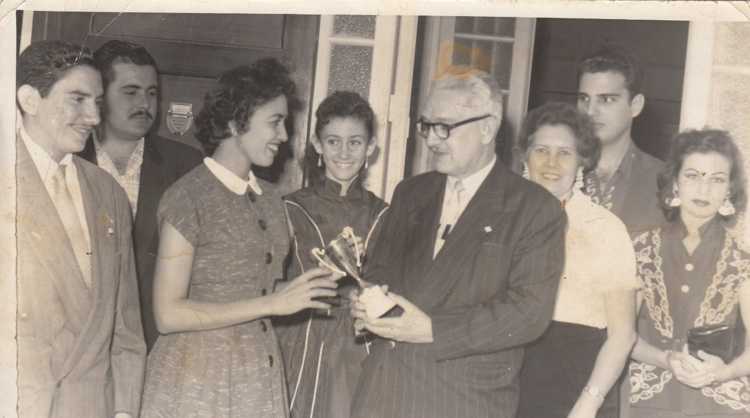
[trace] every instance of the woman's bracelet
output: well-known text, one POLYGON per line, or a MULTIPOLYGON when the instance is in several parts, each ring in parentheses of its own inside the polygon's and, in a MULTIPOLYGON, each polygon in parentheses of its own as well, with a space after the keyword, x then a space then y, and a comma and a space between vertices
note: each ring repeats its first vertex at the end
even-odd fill
POLYGON ((595 398, 601 402, 603 402, 605 398, 603 393, 599 388, 592 386, 586 385, 582 390, 582 392, 591 396, 595 398))

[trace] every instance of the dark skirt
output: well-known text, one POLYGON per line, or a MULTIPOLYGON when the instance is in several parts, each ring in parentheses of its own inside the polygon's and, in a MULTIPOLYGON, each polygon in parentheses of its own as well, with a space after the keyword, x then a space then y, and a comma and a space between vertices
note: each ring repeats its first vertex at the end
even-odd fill
MULTIPOLYGON (((599 329, 583 325, 552 321, 550 325, 542 337, 527 346, 520 378, 520 397, 518 418, 566 418, 580 395, 581 391, 588 381, 595 364, 596 358, 607 336, 606 329, 599 329)), ((598 412, 597 418, 618 418, 617 390, 611 390, 598 412)))

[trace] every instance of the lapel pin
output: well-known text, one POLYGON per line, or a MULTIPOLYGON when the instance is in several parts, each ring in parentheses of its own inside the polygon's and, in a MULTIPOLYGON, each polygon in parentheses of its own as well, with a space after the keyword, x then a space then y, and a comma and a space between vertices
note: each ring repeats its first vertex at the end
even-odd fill
POLYGON ((106 213, 103 214, 105 221, 108 225, 107 226, 106 232, 108 236, 114 236, 115 232, 114 225, 114 220, 106 213))
POLYGON ((484 228, 484 232, 487 233, 489 233, 493 231, 492 227, 490 226, 485 226, 484 228))

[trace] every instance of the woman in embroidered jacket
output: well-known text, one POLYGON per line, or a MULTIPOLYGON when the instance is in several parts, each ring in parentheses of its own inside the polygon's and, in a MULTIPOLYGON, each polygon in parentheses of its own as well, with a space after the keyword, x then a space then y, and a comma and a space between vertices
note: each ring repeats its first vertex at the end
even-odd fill
POLYGON ((519 418, 572 418, 617 417, 617 391, 611 389, 621 374, 635 340, 636 294, 638 284, 635 274, 635 259, 630 239, 624 224, 608 210, 594 203, 580 190, 583 184, 583 172, 594 168, 598 160, 600 145, 588 116, 580 113, 572 106, 560 103, 551 103, 531 111, 526 119, 519 144, 524 154, 525 176, 544 187, 561 200, 568 218, 565 245, 565 265, 557 296, 553 320, 544 335, 527 347, 522 370, 519 418))
MULTIPOLYGON (((634 239, 638 273, 643 285, 643 304, 638 321, 639 337, 632 354, 634 360, 630 366, 631 396, 631 418, 657 418, 750 416, 750 350, 746 350, 727 364, 718 357, 698 350, 696 359, 686 348, 686 335, 691 327, 727 324, 740 334, 740 320, 750 324, 750 255, 740 249, 726 228, 745 205, 745 182, 739 151, 726 131, 706 130, 682 132, 673 139, 671 153, 664 172, 659 181, 659 189, 668 222, 660 228, 643 233, 634 239)), ((746 338, 738 338, 738 354, 750 341, 746 338)))
MULTIPOLYGON (((386 208, 386 203, 364 188, 364 179, 368 165, 367 161, 376 149, 374 134, 376 127, 374 113, 367 101, 355 93, 339 91, 326 98, 319 106, 316 112, 315 134, 308 146, 304 164, 311 185, 285 197, 286 206, 293 242, 293 258, 287 275, 295 275, 314 267, 319 263, 310 253, 314 247, 322 248, 348 226, 362 239, 364 254, 377 235, 377 226, 386 208)), ((324 417, 329 418, 349 417, 351 396, 359 375, 361 362, 367 354, 365 345, 361 338, 355 339, 353 324, 348 309, 334 309, 329 311, 311 310, 283 320, 283 324, 278 327, 286 362, 292 414, 296 418, 324 417)), ((345 279, 339 285, 339 299, 343 304, 348 300, 345 296, 356 284, 353 279, 345 279)))
POLYGON ((142 418, 193 417, 230 418, 247 417, 288 418, 288 400, 279 346, 268 317, 294 313, 307 308, 326 308, 330 306, 314 298, 335 295, 336 284, 329 271, 313 268, 274 292, 274 282, 282 276, 282 267, 289 250, 289 241, 281 196, 271 183, 256 180, 250 165, 267 166, 272 164, 281 144, 287 140, 286 122, 289 108, 294 109, 295 88, 287 69, 274 59, 263 59, 249 67, 241 66, 222 74, 216 88, 206 95, 205 103, 196 120, 197 136, 210 157, 171 186, 161 200, 158 212, 161 238, 155 274, 154 305, 157 326, 161 334, 149 356, 142 418))

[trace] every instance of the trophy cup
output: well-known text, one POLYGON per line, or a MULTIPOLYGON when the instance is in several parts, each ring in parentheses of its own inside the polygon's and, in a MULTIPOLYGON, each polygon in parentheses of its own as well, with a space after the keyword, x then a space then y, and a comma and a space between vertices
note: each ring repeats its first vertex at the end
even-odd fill
POLYGON ((366 314, 371 318, 377 318, 383 315, 394 307, 396 303, 384 293, 380 286, 375 285, 365 282, 360 276, 362 252, 360 248, 360 243, 356 240, 352 227, 344 227, 342 232, 327 245, 325 249, 313 248, 310 253, 318 260, 320 264, 333 271, 343 275, 348 275, 355 279, 361 289, 359 295, 360 302, 365 306, 366 314))

